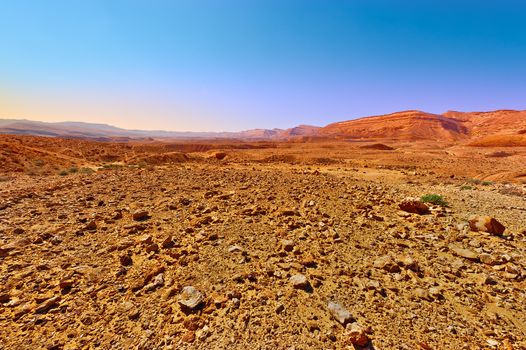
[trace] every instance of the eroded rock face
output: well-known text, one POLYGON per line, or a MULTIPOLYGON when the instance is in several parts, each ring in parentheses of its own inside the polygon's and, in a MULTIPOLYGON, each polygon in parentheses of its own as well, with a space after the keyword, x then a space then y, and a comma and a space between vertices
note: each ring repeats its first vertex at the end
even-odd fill
POLYGON ((469 225, 471 230, 476 232, 480 231, 489 233, 500 236, 504 233, 506 229, 504 225, 503 225, 498 221, 496 219, 489 216, 478 216, 474 215, 469 218, 469 225))

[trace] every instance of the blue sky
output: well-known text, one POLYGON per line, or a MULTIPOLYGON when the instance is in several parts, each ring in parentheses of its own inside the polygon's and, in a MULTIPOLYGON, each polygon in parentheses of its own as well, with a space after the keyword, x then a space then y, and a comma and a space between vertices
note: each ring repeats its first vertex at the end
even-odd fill
POLYGON ((0 0, 0 116, 52 121, 66 120, 102 122, 128 128, 211 131, 294 126, 298 124, 324 125, 330 122, 409 109, 418 109, 438 113, 450 110, 526 109, 526 2, 507 0, 493 1, 373 0, 90 0, 0 0))

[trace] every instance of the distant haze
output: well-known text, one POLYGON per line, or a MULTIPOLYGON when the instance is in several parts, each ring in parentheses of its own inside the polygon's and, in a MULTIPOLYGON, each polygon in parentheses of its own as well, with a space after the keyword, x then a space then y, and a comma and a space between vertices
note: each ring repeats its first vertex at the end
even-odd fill
POLYGON ((500 109, 526 109, 526 28, 524 21, 526 2, 515 0, 490 1, 336 0, 253 0, 249 1, 181 0, 176 1, 114 0, 70 1, 66 0, 3 2, 0 16, 0 98, 0 118, 28 119, 46 121, 79 121, 110 124, 129 129, 195 131, 237 131, 258 128, 289 128, 302 124, 323 126, 333 122, 409 109, 440 113, 450 110, 481 111, 500 109))

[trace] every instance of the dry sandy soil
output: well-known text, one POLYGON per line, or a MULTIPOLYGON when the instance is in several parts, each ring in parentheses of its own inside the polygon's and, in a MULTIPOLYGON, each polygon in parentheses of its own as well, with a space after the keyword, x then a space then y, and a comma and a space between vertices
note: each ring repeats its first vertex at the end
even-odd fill
POLYGON ((432 143, 392 143, 385 147, 374 142, 260 143, 226 142, 176 143, 107 143, 1 135, 0 216, 0 349, 453 349, 526 349, 526 220, 525 179, 526 149, 477 147, 432 143), (441 194, 449 205, 429 205, 430 211, 422 215, 400 210, 405 197, 419 197, 425 194, 441 194), (489 215, 507 227, 503 235, 473 231, 467 221, 471 215, 489 215))

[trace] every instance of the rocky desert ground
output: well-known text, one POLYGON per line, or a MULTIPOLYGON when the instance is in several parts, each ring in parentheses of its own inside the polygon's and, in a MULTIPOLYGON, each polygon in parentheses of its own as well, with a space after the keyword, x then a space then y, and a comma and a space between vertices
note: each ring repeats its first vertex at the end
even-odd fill
POLYGON ((5 135, 0 137, 0 349, 497 349, 526 349, 526 219, 525 180, 526 149, 518 147, 482 147, 434 142, 226 142, 100 142, 5 135))

